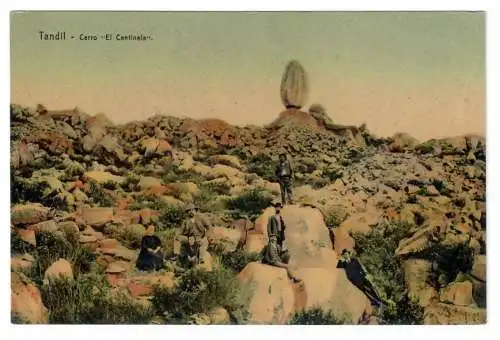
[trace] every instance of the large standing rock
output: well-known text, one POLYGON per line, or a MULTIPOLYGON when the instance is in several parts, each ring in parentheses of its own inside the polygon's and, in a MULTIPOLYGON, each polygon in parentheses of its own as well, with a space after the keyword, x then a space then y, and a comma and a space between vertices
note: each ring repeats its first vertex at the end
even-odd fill
POLYGON ((309 86, 306 72, 302 65, 297 60, 293 60, 287 63, 281 82, 280 89, 281 98, 283 105, 287 108, 291 107, 300 108, 305 105, 309 93, 309 86))
POLYGON ((48 311, 42 301, 39 289, 23 275, 18 273, 12 272, 11 275, 11 311, 25 322, 36 324, 43 324, 48 323, 48 311))

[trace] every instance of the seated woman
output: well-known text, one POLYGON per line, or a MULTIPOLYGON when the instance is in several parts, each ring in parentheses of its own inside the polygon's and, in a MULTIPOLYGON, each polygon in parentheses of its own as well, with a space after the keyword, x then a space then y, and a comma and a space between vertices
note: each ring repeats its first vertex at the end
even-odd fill
POLYGON ((146 271, 159 270, 164 268, 164 256, 163 252, 161 248, 161 242, 159 238, 153 235, 155 229, 153 225, 150 225, 146 231, 146 235, 142 237, 141 243, 141 247, 140 252, 138 258, 136 262, 136 267, 140 270, 146 271))

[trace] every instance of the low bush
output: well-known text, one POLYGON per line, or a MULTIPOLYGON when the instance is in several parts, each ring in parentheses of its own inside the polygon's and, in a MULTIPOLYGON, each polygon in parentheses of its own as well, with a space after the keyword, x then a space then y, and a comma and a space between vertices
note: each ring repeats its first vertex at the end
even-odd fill
POLYGON ((201 212, 213 212, 225 210, 227 208, 226 201, 225 197, 218 194, 213 187, 207 186, 201 186, 199 191, 194 198, 194 203, 196 207, 198 207, 201 212))
POLYGON ((185 219, 187 218, 187 214, 184 208, 180 206, 168 205, 159 211, 160 213, 158 227, 158 231, 174 228, 180 227, 185 219))
POLYGON ((90 184, 90 188, 88 194, 89 199, 94 203, 100 206, 101 207, 113 207, 115 204, 115 199, 110 195, 103 190, 100 185, 95 182, 96 181, 91 181, 90 184))
POLYGON ((140 195, 136 197, 135 202, 131 204, 128 208, 128 209, 133 211, 140 210, 146 208, 152 209, 154 210, 158 210, 158 211, 163 209, 168 208, 168 204, 160 198, 155 196, 149 195, 140 195))
POLYGON ((206 179, 198 173, 191 170, 186 170, 182 169, 175 165, 170 162, 164 169, 162 177, 164 183, 185 182, 192 182, 199 185, 206 179))
POLYGON ((38 233, 36 236, 37 245, 36 250, 32 253, 35 259, 33 266, 31 267, 29 275, 33 281, 39 284, 42 284, 45 270, 53 263, 59 259, 63 258, 72 263, 73 271, 75 276, 88 272, 96 258, 96 255, 89 250, 89 249, 79 245, 75 247, 69 241, 64 238, 52 233, 38 233))
POLYGON ((201 313, 207 313, 217 307, 223 307, 230 313, 234 313, 244 308, 240 293, 239 285, 233 272, 223 267, 219 267, 209 271, 199 268, 192 269, 185 272, 181 277, 178 285, 171 289, 163 287, 156 287, 152 301, 153 305, 158 313, 165 316, 166 322, 172 324, 184 324, 188 323, 189 317, 194 314, 201 313))
POLYGON ((377 226, 367 235, 355 233, 351 236, 355 239, 356 249, 359 261, 363 264, 373 279, 374 283, 380 290, 381 297, 389 303, 389 307, 385 308, 379 316, 379 322, 383 324, 423 324, 423 310, 417 303, 409 300, 405 288, 404 275, 402 269, 402 259, 394 254, 401 240, 411 236, 412 232, 412 225, 404 223, 384 223, 377 226))
POLYGON ((247 172, 256 174, 262 178, 269 181, 273 181, 276 176, 276 162, 269 155, 263 154, 259 154, 252 157, 247 161, 247 172))
POLYGON ((260 188, 254 188, 247 190, 235 197, 228 200, 227 205, 228 209, 236 210, 242 213, 242 215, 250 217, 258 215, 266 208, 270 206, 273 200, 272 196, 267 190, 260 188))
POLYGON ((237 249, 236 251, 228 253, 222 253, 220 256, 222 264, 227 268, 232 270, 233 272, 238 273, 244 269, 248 263, 253 262, 259 262, 263 259, 260 253, 250 253, 243 249, 237 249))
POLYGON ((449 244, 445 245, 440 242, 440 240, 435 240, 429 247, 413 256, 416 257, 428 260, 434 264, 430 274, 429 283, 437 289, 446 284, 455 281, 459 273, 468 273, 472 268, 474 261, 474 252, 469 246, 467 242, 455 244, 449 244))
POLYGON ((75 279, 71 279, 62 277, 52 280, 50 284, 41 286, 40 290, 43 303, 49 309, 49 322, 52 324, 146 324, 154 316, 153 310, 134 301, 129 297, 123 293, 109 294, 109 287, 104 276, 84 275, 75 279))
POLYGON ((320 308, 316 307, 308 310, 302 310, 294 313, 288 323, 290 325, 340 325, 345 324, 345 321, 338 317, 334 315, 333 311, 325 311, 320 308))

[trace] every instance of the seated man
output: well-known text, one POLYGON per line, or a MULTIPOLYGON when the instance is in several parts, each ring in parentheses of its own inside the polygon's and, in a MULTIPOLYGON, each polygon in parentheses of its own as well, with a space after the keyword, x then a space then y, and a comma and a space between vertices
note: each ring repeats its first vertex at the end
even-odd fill
POLYGON ((153 235, 155 230, 153 225, 150 225, 146 231, 146 235, 142 237, 141 243, 141 247, 140 252, 138 258, 136 262, 136 267, 140 270, 148 271, 155 270, 159 270, 164 268, 164 256, 163 252, 161 248, 161 242, 159 238, 153 235))
POLYGON ((194 267, 200 263, 200 244, 196 239, 194 235, 188 235, 187 243, 182 243, 181 254, 181 264, 185 267, 189 269, 194 267))
POLYGON ((264 254, 263 258, 262 263, 277 267, 286 269, 288 277, 295 282, 300 282, 301 280, 294 276, 290 269, 290 267, 288 263, 290 258, 288 251, 282 251, 277 242, 277 235, 271 235, 269 239, 269 243, 264 250, 264 254))
POLYGON ((370 278, 370 276, 365 268, 354 256, 354 252, 345 248, 342 253, 341 257, 338 262, 337 268, 344 268, 346 273, 347 278, 359 289, 368 297, 372 304, 372 305, 379 306, 385 305, 375 285, 370 278))

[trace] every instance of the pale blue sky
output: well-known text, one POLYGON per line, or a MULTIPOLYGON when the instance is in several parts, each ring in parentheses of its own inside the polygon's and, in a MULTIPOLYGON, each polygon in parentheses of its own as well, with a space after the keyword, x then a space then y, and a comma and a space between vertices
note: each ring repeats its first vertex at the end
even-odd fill
POLYGON ((265 124, 275 118, 282 108, 279 96, 279 81, 286 62, 293 58, 299 60, 308 72, 311 85, 310 103, 319 102, 326 106, 333 119, 346 124, 366 122, 371 129, 384 136, 399 131, 414 131, 417 138, 472 132, 484 133, 485 81, 485 18, 483 13, 465 12, 357 12, 247 13, 85 12, 25 12, 12 15, 12 101, 31 106, 39 102, 54 108, 78 106, 91 113, 104 112, 116 122, 144 118, 156 112, 195 117, 218 117, 234 124, 265 124), (149 33, 155 38, 151 42, 82 41, 48 42, 39 40, 38 30, 50 31, 65 30, 68 34, 93 33, 149 33))

